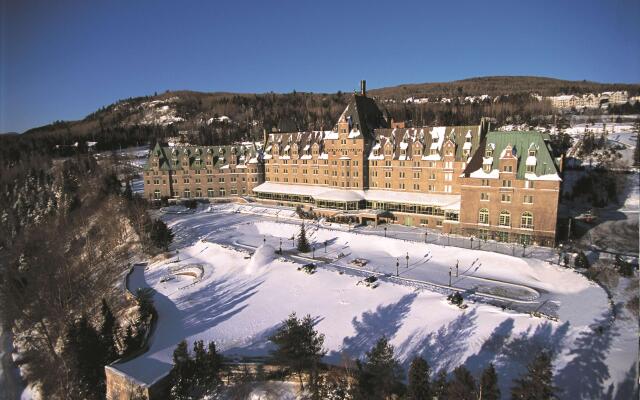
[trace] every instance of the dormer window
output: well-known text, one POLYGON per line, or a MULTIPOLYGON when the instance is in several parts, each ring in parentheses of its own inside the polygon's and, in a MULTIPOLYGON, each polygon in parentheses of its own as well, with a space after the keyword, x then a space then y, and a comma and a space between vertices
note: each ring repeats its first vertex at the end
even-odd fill
POLYGON ((530 149, 528 153, 529 156, 531 157, 535 157, 536 155, 536 150, 534 149, 530 149))
POLYGON ((489 173, 491 170, 491 164, 484 164, 483 166, 483 170, 485 173, 489 173))
POLYGON ((431 149, 430 151, 430 155, 438 155, 438 150, 436 149, 431 149))
POLYGON ((485 157, 492 157, 493 153, 493 150, 491 148, 487 148, 485 151, 485 157))

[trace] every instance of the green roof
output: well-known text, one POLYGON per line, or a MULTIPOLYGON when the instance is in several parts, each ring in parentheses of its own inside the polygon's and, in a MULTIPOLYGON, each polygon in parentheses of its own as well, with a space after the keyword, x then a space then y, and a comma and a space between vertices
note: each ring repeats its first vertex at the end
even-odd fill
POLYGON ((480 148, 476 153, 465 171, 466 174, 473 172, 482 167, 482 160, 488 147, 493 147, 493 158, 492 169, 499 169, 499 161, 502 154, 507 146, 512 146, 512 152, 517 158, 517 168, 516 175, 517 179, 524 179, 527 167, 526 162, 530 148, 535 149, 536 153, 535 157, 536 161, 534 172, 536 176, 554 174, 558 174, 558 169, 557 160, 553 158, 550 146, 546 140, 550 137, 548 135, 537 131, 518 131, 506 132, 494 131, 489 132, 481 144, 480 148))
MULTIPOLYGON (((189 167, 195 169, 205 169, 205 157, 209 154, 213 156, 213 167, 220 167, 228 164, 232 157, 235 158, 235 164, 242 164, 248 162, 250 159, 258 157, 258 148, 254 145, 201 146, 185 145, 187 146, 162 146, 158 142, 149 153, 148 159, 154 156, 159 156, 159 170, 174 170, 181 169, 180 162, 188 156, 189 167)), ((144 169, 147 170, 151 169, 147 160, 144 169)))

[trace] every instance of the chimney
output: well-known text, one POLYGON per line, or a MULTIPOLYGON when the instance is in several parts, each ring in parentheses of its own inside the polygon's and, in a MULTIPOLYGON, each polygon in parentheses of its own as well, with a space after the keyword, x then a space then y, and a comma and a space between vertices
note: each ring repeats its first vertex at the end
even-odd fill
POLYGON ((366 80, 361 80, 360 84, 361 90, 361 94, 362 96, 366 96, 366 80))

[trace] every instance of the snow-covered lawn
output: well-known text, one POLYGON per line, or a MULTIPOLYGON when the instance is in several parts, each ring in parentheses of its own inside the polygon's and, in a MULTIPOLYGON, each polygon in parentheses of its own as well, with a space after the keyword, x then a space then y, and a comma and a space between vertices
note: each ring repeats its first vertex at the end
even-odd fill
POLYGON ((156 292, 154 299, 160 317, 147 354, 116 367, 140 381, 150 383, 170 370, 173 349, 181 339, 214 341, 228 357, 266 356, 271 347, 268 337, 292 311, 300 315, 309 314, 317 320, 316 328, 326 335, 327 362, 339 363, 343 357, 361 357, 382 334, 389 337, 405 367, 416 354, 422 354, 436 370, 444 368, 450 371, 463 362, 476 374, 491 361, 496 364, 503 391, 507 395, 512 379, 524 371, 524 365, 542 349, 556 352, 556 381, 566 390, 564 398, 600 398, 612 383, 614 391, 627 377, 638 358, 637 323, 609 329, 610 308, 604 291, 578 274, 538 260, 367 235, 309 226, 309 238, 316 246, 316 256, 325 257, 329 264, 320 263, 316 273, 310 275, 297 269, 305 260, 277 257, 275 251, 281 244, 286 255, 293 245, 289 238, 300 229, 294 220, 278 221, 271 217, 232 212, 234 205, 220 205, 191 214, 169 214, 162 216, 176 233, 175 248, 178 252, 171 259, 137 268, 131 276, 130 287, 152 287, 156 292), (463 310, 448 304, 444 295, 421 286, 382 277, 379 287, 371 289, 357 283, 370 272, 359 273, 351 261, 355 258, 367 258, 366 270, 395 274, 398 257, 401 276, 447 286, 449 269, 459 262, 459 277, 454 275, 452 285, 464 288, 504 289, 507 296, 531 296, 530 302, 553 305, 558 322, 499 308, 480 301, 463 310), (174 273, 179 265, 203 267, 202 277, 174 273), (522 292, 506 290, 511 284, 523 287, 522 292), (409 269, 404 258, 409 253, 409 269))

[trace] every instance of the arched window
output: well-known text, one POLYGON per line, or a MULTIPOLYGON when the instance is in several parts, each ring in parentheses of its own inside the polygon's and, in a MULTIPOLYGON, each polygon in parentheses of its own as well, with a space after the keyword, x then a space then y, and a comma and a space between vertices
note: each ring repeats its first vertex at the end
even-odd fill
POLYGON ((489 224, 489 212, 487 208, 482 208, 484 209, 480 209, 479 214, 478 222, 481 224, 489 224))
POLYGON ((521 220, 521 228, 530 229, 534 228, 533 227, 533 216, 531 212, 525 211, 527 212, 522 213, 521 220))
POLYGON ((499 225, 502 226, 507 226, 507 227, 511 226, 511 216, 509 211, 504 210, 500 212, 499 221, 499 225))

